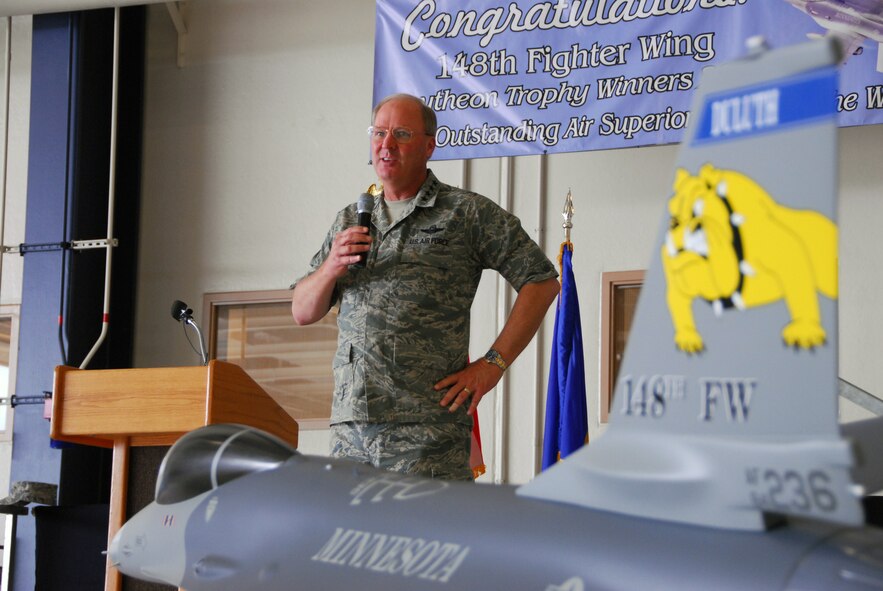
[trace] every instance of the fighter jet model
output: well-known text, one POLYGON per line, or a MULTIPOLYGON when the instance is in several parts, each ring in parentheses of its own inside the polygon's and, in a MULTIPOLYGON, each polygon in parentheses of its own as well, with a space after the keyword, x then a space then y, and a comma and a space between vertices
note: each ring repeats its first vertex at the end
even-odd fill
POLYGON ((883 11, 883 1, 879 0, 785 0, 790 4, 810 16, 820 25, 839 38, 845 47, 845 58, 860 50, 865 40, 869 39, 878 43, 877 71, 883 72, 883 11))
POLYGON ((609 428, 601 437, 522 486, 457 483, 393 474, 343 460, 304 456, 272 436, 244 426, 216 425, 189 433, 171 448, 161 466, 155 501, 123 525, 109 548, 109 561, 124 574, 197 591, 279 591, 297 589, 582 591, 587 590, 866 590, 883 588, 883 530, 863 525, 862 496, 883 484, 879 467, 870 463, 883 438, 880 419, 838 427, 836 407, 836 103, 838 46, 829 40, 757 54, 705 72, 659 231, 658 246, 644 284, 619 379, 609 428))

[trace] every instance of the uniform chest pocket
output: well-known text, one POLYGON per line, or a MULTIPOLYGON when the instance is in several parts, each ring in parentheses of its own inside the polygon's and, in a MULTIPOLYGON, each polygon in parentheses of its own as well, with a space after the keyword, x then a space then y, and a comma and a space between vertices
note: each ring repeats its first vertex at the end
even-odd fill
POLYGON ((432 248, 410 247, 406 246, 401 253, 400 262, 406 265, 414 265, 439 269, 439 270, 446 271, 452 268, 453 262, 449 253, 444 249, 432 248))
POLYGON ((458 267, 450 253, 438 248, 406 248, 402 252, 394 273, 396 279, 394 283, 397 311, 398 315, 420 314, 425 320, 425 314, 443 304, 447 293, 446 287, 451 283, 458 267))

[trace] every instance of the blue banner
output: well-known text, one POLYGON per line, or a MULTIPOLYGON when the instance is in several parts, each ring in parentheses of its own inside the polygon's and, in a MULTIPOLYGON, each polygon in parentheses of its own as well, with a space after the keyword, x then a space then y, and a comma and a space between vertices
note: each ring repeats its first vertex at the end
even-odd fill
POLYGON ((878 45, 883 39, 883 2, 869 4, 866 0, 825 0, 810 3, 800 0, 516 0, 505 3, 487 0, 473 0, 466 5, 452 0, 377 0, 374 81, 374 101, 398 91, 421 96, 439 115, 435 159, 474 158, 607 149, 679 142, 689 119, 690 102, 703 68, 745 56, 747 40, 763 37, 772 48, 790 45, 836 30, 846 41, 846 57, 835 94, 840 126, 883 123, 883 60, 878 60, 878 45))

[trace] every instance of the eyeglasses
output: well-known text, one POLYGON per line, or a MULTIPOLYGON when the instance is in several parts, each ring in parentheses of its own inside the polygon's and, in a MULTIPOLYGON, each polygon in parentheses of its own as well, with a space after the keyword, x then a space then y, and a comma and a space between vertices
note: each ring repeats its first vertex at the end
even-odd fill
MULTIPOLYGON (((405 144, 411 141, 415 134, 420 134, 404 127, 398 127, 391 129, 371 126, 366 130, 372 142, 379 143, 383 142, 390 132, 395 141, 401 144, 405 144)), ((431 134, 425 133, 429 137, 431 134)))

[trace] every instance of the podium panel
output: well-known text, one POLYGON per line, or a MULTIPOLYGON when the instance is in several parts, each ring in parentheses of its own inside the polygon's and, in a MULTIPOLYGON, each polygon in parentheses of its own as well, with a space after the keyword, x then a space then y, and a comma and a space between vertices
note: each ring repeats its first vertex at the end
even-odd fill
POLYGON ((170 445, 185 433, 202 426, 225 422, 246 424, 269 432, 297 446, 298 424, 237 365, 214 360, 207 366, 133 369, 84 370, 63 366, 56 367, 50 435, 53 439, 111 448, 118 437, 129 437, 131 445, 170 445))

